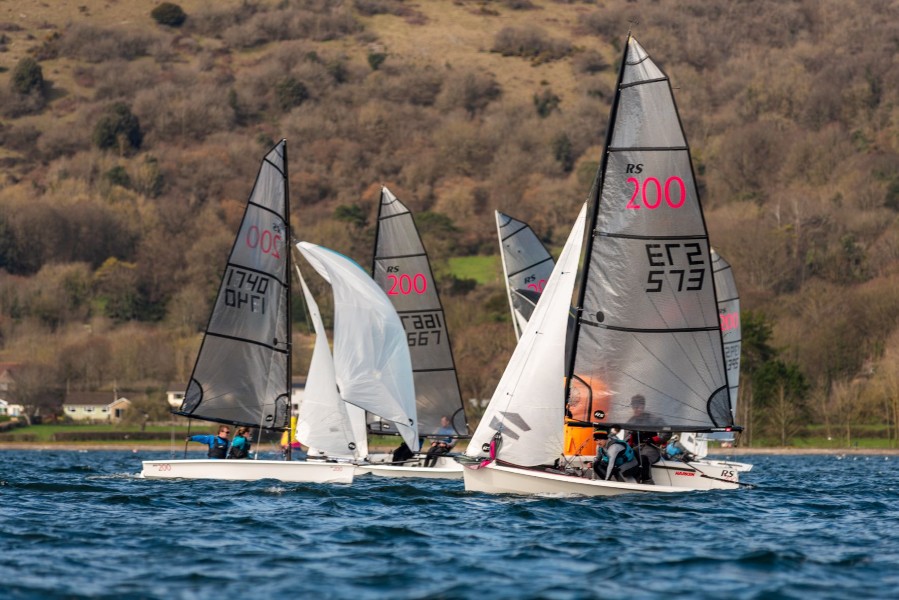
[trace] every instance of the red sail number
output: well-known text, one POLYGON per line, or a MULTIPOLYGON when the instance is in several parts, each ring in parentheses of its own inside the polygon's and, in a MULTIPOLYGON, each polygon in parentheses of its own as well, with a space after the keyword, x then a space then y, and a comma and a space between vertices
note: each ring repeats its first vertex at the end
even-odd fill
POLYGON ((281 234, 275 234, 267 229, 260 231, 258 227, 254 225, 247 230, 246 242, 247 246, 254 249, 258 248, 265 254, 269 254, 278 259, 282 258, 278 250, 278 246, 282 239, 281 234))
POLYGON ((419 273, 411 277, 407 274, 398 275, 387 274, 388 280, 393 283, 388 291, 388 295, 408 295, 414 292, 419 295, 425 294, 427 287, 427 280, 423 274, 419 273))
POLYGON ((663 199, 670 208, 675 209, 682 207, 686 199, 686 186, 680 177, 672 176, 665 181, 664 186, 656 177, 649 177, 641 181, 634 177, 628 178, 627 182, 634 185, 633 193, 626 207, 628 209, 637 210, 643 207, 652 210, 660 207, 663 199), (672 196, 677 196, 676 201, 672 196))

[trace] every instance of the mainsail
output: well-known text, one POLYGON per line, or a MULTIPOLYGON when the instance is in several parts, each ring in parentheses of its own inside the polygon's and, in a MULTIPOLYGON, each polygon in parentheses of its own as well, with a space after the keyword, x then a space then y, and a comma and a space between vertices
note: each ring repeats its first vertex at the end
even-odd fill
POLYGON ((447 416, 458 434, 467 436, 468 430, 444 312, 440 301, 428 258, 410 211, 386 187, 382 187, 379 208, 373 267, 373 278, 390 299, 403 324, 412 362, 420 433, 424 435, 435 433, 441 426, 441 416, 447 416))
POLYGON ((417 449, 419 444, 412 366, 404 328, 393 306, 383 291, 359 265, 350 259, 329 249, 301 241, 296 246, 310 264, 332 287, 334 298, 334 363, 337 388, 343 400, 394 424, 410 449, 417 449))
POLYGON ((524 328, 531 315, 553 269, 554 263, 552 257, 541 242, 530 226, 497 210, 495 214, 504 275, 516 336, 519 340, 524 328))
POLYGON ((733 425, 708 238, 686 140, 668 78, 633 37, 628 38, 620 73, 587 238, 572 361, 569 371, 569 403, 584 404, 586 416, 594 422, 645 431, 706 431, 733 425))
MULTIPOLYGON (((308 446, 310 455, 324 454, 330 457, 341 457, 362 458, 368 453, 364 427, 359 445, 351 423, 347 405, 341 397, 337 388, 335 366, 318 306, 303 277, 297 264, 296 270, 316 335, 314 347, 305 388, 304 399, 300 406, 296 429, 296 439, 308 446)), ((364 421, 364 413, 358 416, 364 421)))
POLYGON ((264 158, 226 265, 217 296, 183 402, 177 414, 199 419, 272 429, 285 429, 289 422, 290 363, 289 282, 289 208, 287 192, 287 171, 286 140, 281 140, 264 158))
POLYGON ((741 328, 739 295, 731 266, 719 253, 712 249, 711 253, 720 322, 723 339, 727 376, 731 408, 735 419, 736 417, 740 372, 741 348, 741 328))
POLYGON ((550 463, 560 455, 562 446, 562 426, 564 414, 564 358, 568 325, 569 308, 576 280, 578 263, 585 225, 586 204, 581 210, 560 257, 547 282, 533 315, 529 320, 466 452, 470 457, 479 456, 497 431, 503 434, 502 459, 515 464, 529 466, 550 463))

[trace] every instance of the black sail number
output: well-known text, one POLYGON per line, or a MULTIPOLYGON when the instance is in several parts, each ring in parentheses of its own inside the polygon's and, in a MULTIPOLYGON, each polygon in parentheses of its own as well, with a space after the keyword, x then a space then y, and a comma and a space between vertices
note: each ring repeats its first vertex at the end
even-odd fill
POLYGON ((672 287, 676 292, 693 291, 698 291, 703 289, 707 267, 700 244, 696 242, 668 242, 664 243, 646 243, 645 248, 649 269, 645 291, 649 293, 656 293, 661 292, 666 281, 670 281, 672 287))

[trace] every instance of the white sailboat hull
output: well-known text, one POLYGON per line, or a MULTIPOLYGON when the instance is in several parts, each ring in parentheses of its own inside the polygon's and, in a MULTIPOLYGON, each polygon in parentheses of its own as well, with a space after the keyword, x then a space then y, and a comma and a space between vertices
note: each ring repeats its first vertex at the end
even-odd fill
POLYGON ((709 478, 681 463, 683 468, 664 466, 652 469, 655 485, 624 482, 593 480, 571 475, 504 466, 493 463, 481 468, 464 468, 465 490, 496 494, 559 495, 611 496, 630 493, 657 494, 716 489, 736 489, 740 485, 735 482, 709 478))
POLYGON ((151 460, 142 462, 141 477, 155 479, 194 479, 250 481, 264 479, 272 479, 288 482, 321 483, 352 483, 354 474, 353 465, 336 463, 288 461, 247 460, 187 459, 189 460, 151 460))
POLYGON ((424 459, 405 463, 401 465, 385 464, 380 464, 376 462, 367 462, 356 465, 355 475, 370 474, 381 477, 406 478, 447 479, 459 480, 463 478, 463 467, 450 457, 440 456, 434 467, 424 467, 424 459))

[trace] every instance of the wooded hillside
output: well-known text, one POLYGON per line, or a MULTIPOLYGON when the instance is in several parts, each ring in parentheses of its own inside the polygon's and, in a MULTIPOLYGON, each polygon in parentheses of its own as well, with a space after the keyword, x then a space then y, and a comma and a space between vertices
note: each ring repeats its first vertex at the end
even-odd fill
MULTIPOLYGON (((899 42, 899 4, 889 0, 595 0, 344 0, 186 0, 173 7, 134 0, 63 0, 4 7, 0 24, 0 361, 18 364, 19 396, 30 406, 49 400, 65 389, 136 388, 158 393, 170 381, 186 381, 231 242, 262 155, 279 138, 289 139, 292 218, 298 238, 326 245, 370 265, 378 187, 386 183, 412 210, 438 268, 464 395, 488 398, 515 343, 497 262, 494 279, 476 283, 446 262, 453 257, 496 255, 494 208, 528 222, 555 248, 564 241, 597 167, 622 46, 629 28, 670 76, 697 172, 712 243, 733 266, 743 303, 744 367, 740 421, 751 428, 747 439, 787 441, 812 423, 843 437, 862 425, 895 439, 899 417, 899 42)), ((296 305, 297 347, 309 346, 300 305, 296 305)), ((305 370, 309 356, 300 355, 296 374, 305 370)))

